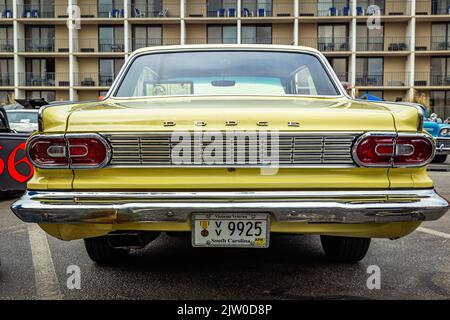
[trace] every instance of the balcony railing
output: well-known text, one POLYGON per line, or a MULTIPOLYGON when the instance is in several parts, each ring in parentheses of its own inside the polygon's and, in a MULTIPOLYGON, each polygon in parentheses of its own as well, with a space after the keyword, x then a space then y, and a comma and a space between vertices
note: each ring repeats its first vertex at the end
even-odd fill
POLYGON ((304 46, 315 48, 323 52, 350 51, 349 44, 349 37, 320 37, 318 38, 299 38, 299 45, 304 46))
POLYGON ((124 18, 125 12, 124 7, 119 5, 117 6, 105 5, 89 4, 79 4, 81 18, 124 18))
POLYGON ((351 16, 352 13, 351 8, 351 1, 330 1, 328 2, 323 2, 319 3, 316 1, 300 1, 299 8, 299 15, 302 16, 351 16))
POLYGON ((0 18, 6 19, 13 18, 13 9, 9 7, 2 5, 0 5, 0 18))
POLYGON ((187 38, 186 41, 187 44, 236 44, 237 42, 237 37, 233 37, 211 38, 213 37, 206 38, 202 37, 204 38, 187 38))
POLYGON ((361 0, 357 0, 356 15, 359 16, 367 16, 375 14, 384 15, 394 16, 403 15, 409 15, 410 0, 399 0, 385 1, 361 0))
POLYGON ((180 39, 178 38, 135 38, 133 39, 132 40, 132 49, 135 50, 146 47, 148 47, 166 45, 176 45, 180 43, 180 39))
POLYGON ((101 74, 97 72, 93 73, 92 72, 90 73, 76 73, 74 79, 75 83, 73 84, 76 86, 89 88, 87 87, 107 87, 111 86, 115 78, 115 75, 111 74, 101 74))
POLYGON ((341 82, 348 82, 349 80, 349 73, 347 72, 337 72, 335 71, 338 78, 341 82))
POLYGON ((409 78, 408 73, 402 72, 384 72, 384 74, 367 74, 357 73, 355 79, 356 86, 366 86, 373 87, 382 86, 401 87, 408 86, 408 80, 409 78))
POLYGON ((450 50, 450 37, 438 36, 432 36, 430 37, 416 37, 415 44, 415 50, 418 51, 425 51, 429 50, 442 51, 450 50))
POLYGON ((356 50, 359 51, 409 51, 409 37, 365 37, 361 38, 357 37, 356 42, 356 50))
POLYGON ((36 5, 17 5, 18 11, 18 18, 68 18, 68 5, 40 5, 42 6, 36 5))
POLYGON ((276 3, 268 2, 266 3, 253 1, 255 2, 243 2, 241 6, 242 6, 242 10, 241 15, 243 17, 287 17, 294 16, 294 10, 292 2, 274 2, 276 3))
POLYGON ((179 2, 169 2, 163 1, 160 6, 156 6, 152 7, 150 3, 146 6, 145 4, 141 4, 131 5, 129 12, 130 17, 137 18, 155 18, 176 17, 180 17, 179 2))
POLYGON ((31 39, 19 39, 19 51, 22 52, 61 52, 59 53, 69 52, 69 40, 65 39, 31 39))
POLYGON ((4 73, 0 72, 0 86, 14 86, 14 74, 12 73, 4 73))
POLYGON ((447 3, 447 1, 443 1, 423 0, 416 0, 416 15, 445 15, 450 14, 450 3, 447 3))
POLYGON ((204 3, 186 3, 186 17, 223 17, 221 18, 229 17, 237 17, 237 3, 231 4, 233 3, 227 3, 227 7, 221 8, 214 7, 204 3))
POLYGON ((14 51, 13 40, 11 39, 0 39, 0 52, 12 52, 14 51))
POLYGON ((75 52, 85 53, 102 52, 124 52, 124 39, 86 39, 82 38, 75 42, 74 48, 75 52))
POLYGON ((46 87, 67 87, 70 85, 69 78, 69 73, 42 72, 27 72, 23 73, 19 73, 19 82, 21 86, 46 87))
POLYGON ((450 86, 450 74, 446 74, 441 72, 416 72, 415 74, 414 85, 417 86, 450 86))

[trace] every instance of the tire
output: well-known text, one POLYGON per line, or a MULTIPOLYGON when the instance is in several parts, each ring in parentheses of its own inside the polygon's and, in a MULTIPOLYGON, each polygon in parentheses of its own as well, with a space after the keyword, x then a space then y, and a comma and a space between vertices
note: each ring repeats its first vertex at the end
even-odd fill
POLYGON ((434 160, 433 158, 432 163, 444 163, 446 161, 447 157, 447 155, 435 155, 434 160))
POLYGON ((372 238, 341 237, 337 236, 325 236, 321 235, 321 241, 322 247, 328 259, 336 262, 347 263, 355 263, 363 259, 367 252, 372 238))
POLYGON ((95 262, 102 265, 107 265, 114 264, 123 260, 128 256, 129 250, 123 249, 116 249, 111 247, 108 242, 106 236, 97 237, 84 239, 85 247, 88 254, 91 259, 95 262))

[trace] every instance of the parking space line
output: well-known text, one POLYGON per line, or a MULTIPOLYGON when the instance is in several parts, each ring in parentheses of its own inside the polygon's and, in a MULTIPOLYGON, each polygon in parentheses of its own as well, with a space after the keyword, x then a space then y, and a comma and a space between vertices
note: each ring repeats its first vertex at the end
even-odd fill
POLYGON ((445 233, 422 227, 418 227, 417 230, 422 232, 430 234, 436 236, 448 239, 450 239, 450 234, 445 233))
POLYGON ((36 224, 30 224, 28 227, 29 238, 31 249, 33 265, 35 274, 36 296, 37 299, 42 299, 57 300, 62 299, 62 296, 59 285, 46 235, 36 224))

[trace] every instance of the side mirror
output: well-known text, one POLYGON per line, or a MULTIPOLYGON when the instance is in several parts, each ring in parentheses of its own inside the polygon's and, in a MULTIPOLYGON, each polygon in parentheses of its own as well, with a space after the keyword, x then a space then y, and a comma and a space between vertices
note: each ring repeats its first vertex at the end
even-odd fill
POLYGON ((352 90, 351 86, 348 82, 344 81, 341 82, 341 83, 347 93, 347 94, 351 96, 352 90))
POLYGON ((6 110, 2 107, 0 105, 0 132, 10 132, 10 129, 8 120, 6 110))

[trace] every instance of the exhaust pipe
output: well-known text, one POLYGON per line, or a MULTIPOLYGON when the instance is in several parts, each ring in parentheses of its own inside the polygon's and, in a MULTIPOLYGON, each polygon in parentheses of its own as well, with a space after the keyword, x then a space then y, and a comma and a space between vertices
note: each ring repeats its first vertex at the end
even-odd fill
POLYGON ((140 249, 145 247, 149 243, 154 240, 159 236, 160 232, 144 231, 118 231, 107 234, 107 238, 108 242, 111 247, 117 249, 140 249))

